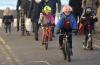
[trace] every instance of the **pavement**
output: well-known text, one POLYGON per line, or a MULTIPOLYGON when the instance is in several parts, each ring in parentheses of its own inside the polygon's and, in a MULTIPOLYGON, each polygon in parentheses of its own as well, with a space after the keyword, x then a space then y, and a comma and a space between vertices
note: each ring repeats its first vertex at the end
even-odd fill
POLYGON ((55 38, 53 38, 53 41, 49 42, 49 50, 48 48, 47 52, 41 44, 41 31, 40 29, 39 36, 39 41, 35 41, 34 39, 34 35, 35 34, 31 33, 31 36, 21 36, 20 32, 17 32, 15 27, 12 28, 12 33, 7 35, 7 33, 6 35, 3 28, 0 28, 0 53, 1 51, 0 56, 0 65, 85 65, 83 64, 88 65, 100 65, 100 61, 99 63, 100 57, 99 59, 100 55, 100 46, 99 44, 100 40, 96 39, 94 41, 95 45, 94 43, 94 50, 92 51, 87 50, 83 50, 82 45, 82 44, 84 37, 83 35, 73 36, 73 52, 72 61, 70 63, 64 60, 62 53, 62 52, 59 48, 58 39, 58 35, 55 36, 55 38))
POLYGON ((55 35, 54 39, 53 37, 53 41, 49 42, 49 46, 48 50, 45 50, 43 46, 41 44, 41 29, 39 32, 39 41, 35 41, 34 39, 34 35, 31 31, 31 36, 21 36, 21 32, 20 31, 18 32, 16 31, 16 27, 15 23, 14 26, 12 28, 12 32, 10 34, 6 34, 4 31, 4 29, 1 25, 0 30, 0 65, 100 65, 100 27, 99 23, 100 23, 99 21, 96 25, 96 34, 92 35, 94 36, 93 40, 94 39, 93 45, 94 49, 93 51, 85 50, 83 49, 82 44, 84 40, 84 36, 83 35, 79 35, 75 36, 73 34, 73 56, 71 57, 72 61, 70 62, 66 62, 68 61, 64 60, 62 52, 59 48, 58 39, 58 35, 55 35))

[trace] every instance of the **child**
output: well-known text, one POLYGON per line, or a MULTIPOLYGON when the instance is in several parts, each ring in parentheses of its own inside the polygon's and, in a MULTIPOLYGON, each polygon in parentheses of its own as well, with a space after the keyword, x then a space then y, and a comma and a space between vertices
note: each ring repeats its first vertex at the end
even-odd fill
POLYGON ((39 23, 43 24, 42 25, 42 45, 46 44, 44 43, 45 39, 44 33, 45 34, 44 28, 45 26, 49 26, 48 29, 49 36, 48 34, 49 38, 49 40, 52 40, 52 34, 51 27, 54 23, 54 19, 52 15, 51 14, 51 7, 47 6, 45 6, 43 10, 43 13, 40 13, 39 23))
POLYGON ((98 19, 93 11, 91 7, 86 7, 85 11, 81 17, 81 22, 84 26, 84 30, 85 38, 84 46, 83 47, 85 48, 87 44, 88 35, 89 31, 88 29, 88 25, 90 25, 90 31, 91 35, 94 27, 94 24, 97 20, 98 22, 98 19))
MULTIPOLYGON (((58 22, 57 22, 57 33, 59 33, 60 32, 61 34, 63 34, 65 33, 69 35, 69 37, 68 37, 68 41, 70 43, 70 50, 72 54, 72 30, 77 28, 77 24, 74 17, 73 17, 73 14, 72 14, 72 8, 68 5, 64 5, 62 9, 62 13, 61 13, 60 19, 58 20, 58 22), (61 32, 60 31, 61 31, 61 32)), ((60 44, 60 47, 62 49, 62 44, 63 44, 63 35, 61 35, 59 36, 59 44, 60 44)))
POLYGON ((9 32, 10 34, 11 30, 11 24, 14 20, 13 15, 10 15, 10 8, 6 8, 3 13, 3 19, 2 20, 5 26, 5 32, 8 33, 9 32))

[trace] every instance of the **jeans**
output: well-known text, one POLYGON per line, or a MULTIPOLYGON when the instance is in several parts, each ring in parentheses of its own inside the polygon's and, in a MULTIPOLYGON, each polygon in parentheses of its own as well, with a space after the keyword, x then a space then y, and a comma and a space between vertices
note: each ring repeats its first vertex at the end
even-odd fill
POLYGON ((5 24, 5 31, 6 33, 11 32, 11 23, 9 24, 5 24))

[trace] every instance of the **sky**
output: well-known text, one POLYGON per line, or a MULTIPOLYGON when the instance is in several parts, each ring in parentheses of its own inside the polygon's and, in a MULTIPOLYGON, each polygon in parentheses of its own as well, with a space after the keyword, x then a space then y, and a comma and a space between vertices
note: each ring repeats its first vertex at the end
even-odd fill
POLYGON ((16 6, 17 0, 0 0, 0 9, 6 9, 4 8, 9 7, 11 9, 16 9, 16 6))
POLYGON ((65 5, 69 3, 69 0, 61 0, 62 5, 65 5))
MULTIPOLYGON (((0 9, 6 9, 4 8, 9 7, 11 9, 16 9, 17 0, 0 0, 0 9)), ((61 0, 61 3, 64 4, 68 4, 68 1, 70 0, 61 0)))

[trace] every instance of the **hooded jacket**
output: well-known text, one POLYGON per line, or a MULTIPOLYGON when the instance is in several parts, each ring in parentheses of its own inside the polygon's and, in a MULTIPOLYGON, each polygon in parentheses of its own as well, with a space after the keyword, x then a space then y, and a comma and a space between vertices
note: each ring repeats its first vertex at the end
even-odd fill
POLYGON ((72 14, 66 15, 63 13, 62 13, 59 20, 58 19, 57 26, 58 30, 59 29, 63 28, 64 25, 63 24, 66 18, 67 19, 68 19, 71 25, 71 29, 76 30, 77 28, 77 24, 75 19, 72 14))

